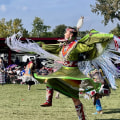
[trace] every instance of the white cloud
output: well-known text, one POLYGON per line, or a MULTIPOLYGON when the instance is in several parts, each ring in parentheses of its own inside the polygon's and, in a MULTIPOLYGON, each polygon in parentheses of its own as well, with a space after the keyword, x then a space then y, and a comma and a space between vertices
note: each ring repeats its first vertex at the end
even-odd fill
POLYGON ((25 6, 23 6, 22 9, 24 11, 26 11, 28 8, 25 6))
POLYGON ((6 11, 6 6, 4 5, 0 5, 0 11, 4 11, 2 12, 6 11))

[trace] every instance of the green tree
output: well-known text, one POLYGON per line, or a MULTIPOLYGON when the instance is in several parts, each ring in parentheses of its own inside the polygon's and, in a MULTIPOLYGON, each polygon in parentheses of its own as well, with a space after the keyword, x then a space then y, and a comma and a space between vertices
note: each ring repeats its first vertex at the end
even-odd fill
POLYGON ((59 25, 54 28, 56 29, 53 29, 53 33, 54 37, 64 37, 65 29, 68 27, 66 25, 62 24, 63 25, 59 25))
POLYGON ((24 28, 23 27, 22 20, 17 18, 13 20, 12 27, 12 29, 13 27, 12 32, 16 33, 20 31, 22 32, 24 38, 25 37, 29 37, 28 31, 24 28))
POLYGON ((12 29, 14 33, 16 33, 22 29, 22 24, 23 26, 22 22, 21 24, 22 20, 17 18, 15 19, 14 20, 12 24, 13 28, 14 29, 12 29))
POLYGON ((54 37, 53 33, 51 32, 43 32, 42 34, 41 32, 41 37, 50 37, 48 38, 53 37, 54 37))
POLYGON ((5 18, 2 18, 0 22, 0 37, 2 38, 7 37, 7 27, 5 22, 5 18))
POLYGON ((22 20, 17 18, 13 20, 5 21, 5 18, 2 18, 0 21, 0 36, 1 38, 5 38, 11 35, 20 31, 25 34, 22 35, 24 36, 22 37, 28 37, 29 36, 28 31, 24 28, 22 26, 22 20))
POLYGON ((12 20, 10 20, 5 23, 7 28, 6 27, 7 35, 11 35, 13 32, 12 20))
POLYGON ((21 30, 24 38, 29 37, 29 33, 28 30, 27 30, 24 28, 21 30))
POLYGON ((117 36, 120 36, 120 25, 118 24, 116 25, 118 26, 109 32, 117 36))
POLYGON ((45 33, 52 27, 45 25, 44 24, 44 23, 42 19, 38 17, 35 17, 35 18, 32 25, 33 25, 33 28, 31 32, 30 31, 30 36, 33 37, 41 37, 41 34, 45 32, 45 33))
POLYGON ((83 37, 88 33, 90 32, 88 31, 79 31, 78 33, 78 37, 82 37, 81 38, 83 37))
POLYGON ((101 14, 101 16, 104 16, 104 20, 101 22, 105 24, 103 25, 107 25, 109 21, 114 22, 114 19, 116 19, 120 20, 120 0, 96 0, 95 7, 94 5, 90 5, 92 9, 91 10, 92 12, 98 15, 101 14))

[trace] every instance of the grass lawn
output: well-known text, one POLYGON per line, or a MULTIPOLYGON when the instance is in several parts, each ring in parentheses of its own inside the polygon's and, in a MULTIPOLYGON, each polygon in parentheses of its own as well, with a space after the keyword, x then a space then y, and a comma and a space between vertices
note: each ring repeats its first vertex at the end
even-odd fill
MULTIPOLYGON (((71 99, 61 94, 60 97, 60 99, 56 99, 55 97, 56 91, 54 93, 53 102, 53 106, 51 107, 40 107, 40 104, 44 102, 45 102, 46 89, 45 84, 39 84, 32 86, 31 90, 29 92, 27 89, 27 85, 13 84, 5 84, 4 86, 0 85, 0 120, 78 120, 73 103, 71 99)), ((85 111, 87 118, 87 120, 120 120, 120 88, 114 91, 112 89, 111 94, 109 97, 103 97, 101 100, 102 106, 104 113, 105 114, 99 115, 93 115, 91 114, 95 112, 95 107, 93 104, 92 100, 87 100, 82 97, 80 97, 80 100, 83 102, 85 111)), ((120 80, 117 80, 118 87, 119 86, 120 87, 120 80)))

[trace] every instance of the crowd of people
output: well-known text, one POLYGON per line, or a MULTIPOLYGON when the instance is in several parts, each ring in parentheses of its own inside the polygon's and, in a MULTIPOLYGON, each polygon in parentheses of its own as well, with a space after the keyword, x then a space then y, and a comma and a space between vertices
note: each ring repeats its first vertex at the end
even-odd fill
POLYGON ((52 72, 52 68, 45 67, 45 66, 40 63, 42 61, 38 60, 40 58, 35 59, 37 60, 33 59, 29 59, 29 57, 26 62, 24 62, 21 66, 18 61, 19 61, 17 58, 17 62, 15 62, 11 65, 6 65, 4 62, 4 60, 1 56, 0 61, 0 83, 1 85, 6 84, 28 84, 28 89, 30 90, 31 85, 39 83, 33 76, 33 72, 35 72, 39 75, 46 75, 52 72), (33 63, 32 64, 32 65, 29 64, 33 63))

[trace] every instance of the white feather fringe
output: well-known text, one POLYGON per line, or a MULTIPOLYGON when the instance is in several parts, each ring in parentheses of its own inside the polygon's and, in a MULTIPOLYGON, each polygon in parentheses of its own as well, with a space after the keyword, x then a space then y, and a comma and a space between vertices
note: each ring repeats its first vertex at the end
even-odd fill
POLYGON ((56 60, 60 60, 60 58, 42 49, 38 44, 33 41, 29 39, 26 39, 26 41, 28 42, 24 43, 19 39, 23 36, 22 35, 19 31, 17 34, 13 34, 12 36, 6 38, 6 41, 5 41, 9 48, 14 51, 21 53, 23 53, 27 52, 27 53, 29 52, 33 52, 39 55, 40 55, 41 58, 47 58, 56 60))
POLYGON ((78 63, 80 71, 84 72, 82 73, 86 75, 87 75, 92 68, 92 64, 93 65, 98 69, 101 68, 104 74, 107 78, 109 83, 110 84, 112 89, 117 89, 115 81, 115 78, 118 78, 120 75, 120 71, 115 65, 115 63, 120 63, 120 38, 119 38, 115 36, 114 37, 112 42, 111 40, 111 44, 110 42, 107 47, 104 51, 100 56, 96 58, 91 61, 85 61, 79 62, 79 65, 78 63), (117 54, 114 53, 119 53, 119 55, 117 54))

